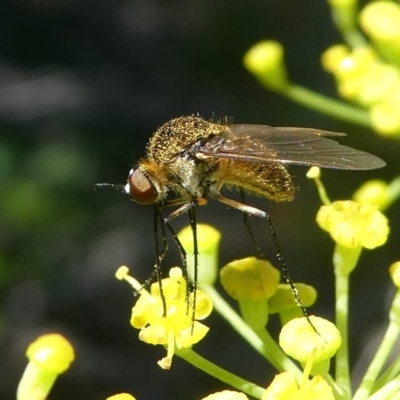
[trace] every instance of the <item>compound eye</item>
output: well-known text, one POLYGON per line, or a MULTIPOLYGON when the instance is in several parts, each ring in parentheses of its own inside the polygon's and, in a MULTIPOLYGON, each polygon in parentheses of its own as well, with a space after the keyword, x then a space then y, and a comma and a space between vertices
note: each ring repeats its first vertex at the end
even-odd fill
POLYGON ((131 171, 128 178, 128 182, 126 186, 126 192, 130 195, 131 199, 140 204, 147 205, 153 204, 157 201, 158 197, 158 193, 155 188, 147 176, 138 168, 135 170, 131 171))

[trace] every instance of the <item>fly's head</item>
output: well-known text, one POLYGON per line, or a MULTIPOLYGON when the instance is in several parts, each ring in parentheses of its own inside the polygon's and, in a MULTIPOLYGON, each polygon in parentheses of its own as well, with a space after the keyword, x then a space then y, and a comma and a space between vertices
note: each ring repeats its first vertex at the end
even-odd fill
POLYGON ((156 164, 149 161, 141 161, 137 167, 131 169, 129 173, 127 182, 124 188, 125 191, 129 196, 131 200, 143 205, 152 205, 161 201, 165 198, 167 190, 164 174, 156 164))
POLYGON ((133 202, 144 205, 153 205, 163 201, 167 195, 168 189, 168 181, 166 177, 166 173, 155 163, 147 160, 143 160, 135 167, 130 170, 126 184, 122 185, 107 183, 99 183, 93 186, 96 188, 105 187, 109 187, 128 195, 133 202))

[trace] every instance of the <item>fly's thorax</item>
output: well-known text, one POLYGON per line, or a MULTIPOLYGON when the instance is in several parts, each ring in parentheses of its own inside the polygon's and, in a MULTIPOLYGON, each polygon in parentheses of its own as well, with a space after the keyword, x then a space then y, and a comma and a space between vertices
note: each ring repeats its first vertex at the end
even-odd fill
POLYGON ((295 194, 295 189, 290 175, 284 165, 277 163, 257 163, 238 160, 224 159, 220 159, 216 173, 219 178, 217 185, 219 191, 224 186, 231 187, 244 190, 269 199, 275 201, 289 201, 293 199, 295 194))
POLYGON ((172 159, 186 150, 194 143, 198 141, 206 141, 209 137, 221 134, 226 128, 225 126, 207 121, 199 117, 191 116, 174 119, 161 126, 154 134, 150 140, 147 147, 148 156, 159 163, 172 161, 172 159))
POLYGON ((169 184, 170 188, 184 197, 188 196, 196 198, 201 198, 206 196, 214 173, 215 167, 214 163, 204 162, 199 160, 195 157, 188 154, 184 154, 176 157, 168 164, 170 175, 170 182, 169 184))

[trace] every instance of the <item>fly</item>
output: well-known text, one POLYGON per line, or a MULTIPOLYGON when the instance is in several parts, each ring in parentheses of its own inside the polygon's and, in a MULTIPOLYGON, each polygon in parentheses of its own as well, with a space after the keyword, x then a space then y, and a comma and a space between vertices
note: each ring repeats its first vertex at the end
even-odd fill
POLYGON ((295 286, 288 272, 269 214, 264 211, 221 195, 221 190, 225 187, 237 189, 241 192, 252 193, 277 202, 293 200, 295 193, 295 188, 286 167, 290 164, 336 169, 353 170, 367 170, 380 168, 386 165, 384 161, 374 155, 342 145, 331 139, 346 135, 341 133, 305 128, 242 124, 225 125, 220 123, 209 121, 197 116, 187 116, 174 119, 161 126, 150 139, 145 157, 139 160, 135 168, 130 170, 126 185, 99 184, 96 186, 110 186, 126 192, 132 200, 140 204, 153 205, 154 213, 156 258, 155 269, 159 282, 161 282, 161 262, 167 250, 165 227, 171 232, 182 254, 184 267, 186 266, 186 254, 170 224, 172 220, 188 212, 194 240, 194 276, 193 283, 196 289, 197 276, 198 254, 196 228, 196 207, 207 203, 208 199, 215 199, 228 206, 239 210, 244 213, 246 224, 252 238, 252 233, 246 219, 248 215, 259 217, 266 220, 270 229, 285 280, 290 284, 297 302, 307 316, 295 286), (167 206, 179 206, 165 218, 162 217, 161 208, 167 206), (161 227, 161 250, 159 246, 158 225, 161 227), (175 194, 175 198, 169 199, 169 192, 175 194))

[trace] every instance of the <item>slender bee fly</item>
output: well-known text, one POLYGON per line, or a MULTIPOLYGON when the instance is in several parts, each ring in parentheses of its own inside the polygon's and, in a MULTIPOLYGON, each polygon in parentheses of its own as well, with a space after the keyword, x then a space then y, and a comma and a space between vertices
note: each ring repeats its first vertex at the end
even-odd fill
MULTIPOLYGON (((172 220, 188 212, 194 240, 194 289, 196 286, 198 255, 196 229, 196 207, 205 205, 209 199, 215 199, 228 206, 239 210, 244 213, 245 219, 250 215, 265 219, 271 232, 285 280, 290 284, 297 302, 307 316, 294 284, 289 274, 268 213, 222 195, 221 190, 225 187, 237 189, 242 192, 252 193, 276 202, 292 200, 295 194, 295 187, 286 168, 288 164, 348 170, 363 170, 376 169, 385 166, 385 162, 374 155, 342 145, 332 139, 346 134, 307 128, 289 127, 275 127, 264 125, 238 124, 229 125, 205 120, 197 116, 186 116, 171 120, 160 127, 149 140, 146 156, 138 161, 136 167, 130 170, 126 185, 99 184, 95 186, 110 186, 126 192, 132 200, 140 204, 154 205, 154 225, 156 254, 155 271, 160 282, 161 276, 161 262, 167 250, 165 227, 171 232, 182 254, 184 266, 186 265, 186 254, 170 224, 172 220), (167 206, 178 206, 164 219, 161 213, 161 208, 167 206), (159 225, 161 229, 161 250, 159 243, 159 225), (175 198, 169 199, 169 192, 175 193, 175 198)), ((253 236, 248 223, 246 225, 253 239, 253 236)))

